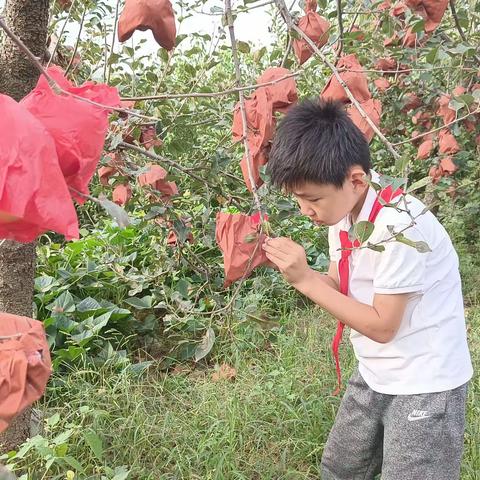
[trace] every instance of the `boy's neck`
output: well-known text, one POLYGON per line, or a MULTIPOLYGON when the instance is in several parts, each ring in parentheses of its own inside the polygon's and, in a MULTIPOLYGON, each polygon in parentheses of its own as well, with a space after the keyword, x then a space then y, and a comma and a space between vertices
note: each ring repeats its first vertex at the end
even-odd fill
POLYGON ((350 213, 351 222, 352 224, 356 222, 362 208, 365 202, 367 196, 368 194, 369 188, 367 185, 367 187, 361 196, 353 209, 350 213))

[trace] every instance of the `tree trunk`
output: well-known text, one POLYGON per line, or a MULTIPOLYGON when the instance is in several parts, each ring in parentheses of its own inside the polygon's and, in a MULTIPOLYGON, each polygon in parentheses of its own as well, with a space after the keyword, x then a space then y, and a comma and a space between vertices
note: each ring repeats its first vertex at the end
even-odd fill
MULTIPOLYGON (((32 317, 34 275, 36 258, 35 253, 35 244, 21 244, 5 240, 0 247, 0 311, 32 317)), ((49 0, 7 0, 2 14, 7 24, 13 31, 37 57, 42 57, 46 47, 48 27, 49 5, 49 0)), ((39 73, 22 52, 12 42, 4 34, 0 50, 0 93, 6 94, 17 100, 26 95, 35 85, 38 79, 39 73)), ((28 410, 17 417, 9 429, 0 436, 0 451, 14 449, 28 437, 30 432, 30 411, 28 410)))

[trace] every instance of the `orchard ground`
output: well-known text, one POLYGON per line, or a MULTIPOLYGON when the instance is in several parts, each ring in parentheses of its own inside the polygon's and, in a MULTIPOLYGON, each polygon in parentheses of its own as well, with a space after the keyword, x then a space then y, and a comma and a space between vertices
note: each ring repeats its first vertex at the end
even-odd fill
MULTIPOLYGON (((40 407, 45 417, 45 433, 24 445, 23 458, 13 458, 12 462, 31 479, 89 478, 94 479, 126 478, 147 480, 188 479, 217 480, 242 479, 318 479, 318 468, 323 448, 341 398, 332 395, 336 380, 330 353, 330 342, 336 323, 313 305, 296 309, 294 314, 278 319, 280 325, 249 341, 244 333, 252 324, 231 326, 229 337, 218 343, 206 363, 181 365, 166 374, 153 365, 141 374, 127 368, 120 371, 109 366, 77 368, 66 375, 54 377, 40 407), (236 369, 236 378, 216 381, 211 377, 224 362, 236 369), (48 450, 57 453, 47 472, 48 450)), ((468 418, 461 480, 478 480, 480 470, 480 402, 480 378, 477 372, 470 385, 468 400, 468 418)), ((473 257, 466 252, 461 253, 469 337, 475 370, 480 367, 480 302, 478 298, 478 271, 473 257)), ((345 379, 356 365, 350 346, 346 341, 342 349, 345 379)))

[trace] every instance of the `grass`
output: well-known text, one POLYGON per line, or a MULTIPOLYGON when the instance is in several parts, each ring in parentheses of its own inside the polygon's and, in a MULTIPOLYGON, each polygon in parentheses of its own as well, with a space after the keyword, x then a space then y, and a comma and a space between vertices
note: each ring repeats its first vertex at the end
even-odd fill
MULTIPOLYGON (((84 465, 86 473, 74 478, 117 479, 111 469, 124 465, 130 479, 152 480, 195 479, 210 480, 277 479, 294 480, 319 478, 318 468, 324 443, 334 419, 340 398, 331 396, 336 381, 329 350, 335 323, 316 309, 311 309, 287 320, 269 349, 250 349, 241 355, 242 340, 217 348, 218 359, 233 364, 237 371, 236 380, 213 382, 212 375, 214 368, 196 369, 182 368, 167 376, 155 370, 141 376, 112 372, 107 369, 75 371, 66 377, 54 379, 43 407, 46 417, 52 419, 44 434, 50 446, 61 444, 55 437, 70 431, 70 436, 65 442, 69 456, 84 465)), ((479 377, 475 376, 469 392, 468 415, 462 480, 480 479, 480 404, 474 400, 480 393, 479 377)), ((20 469, 29 471, 28 479, 66 478, 68 467, 59 459, 54 461, 49 471, 45 473, 46 452, 33 449, 23 459, 17 460, 20 469)), ((475 365, 480 366, 480 305, 468 309, 470 343, 475 365)), ((354 364, 352 352, 346 341, 343 350, 343 366, 345 377, 352 371, 354 364)))

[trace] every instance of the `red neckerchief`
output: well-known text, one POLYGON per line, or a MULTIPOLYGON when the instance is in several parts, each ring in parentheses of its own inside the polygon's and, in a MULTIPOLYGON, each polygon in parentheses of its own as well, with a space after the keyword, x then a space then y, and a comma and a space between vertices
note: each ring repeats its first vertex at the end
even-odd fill
MULTIPOLYGON (((340 283, 340 292, 345 295, 348 295, 349 283, 349 259, 353 248, 357 248, 362 244, 357 240, 351 242, 348 235, 348 231, 340 230, 339 234, 341 247, 341 258, 338 263, 338 271, 340 283)), ((403 190, 399 189, 393 192, 391 186, 389 186, 380 192, 375 200, 367 221, 374 223, 380 211, 384 207, 379 200, 379 196, 384 202, 388 203, 395 197, 401 194, 403 190)), ((338 385, 333 395, 338 395, 341 388, 341 372, 339 358, 339 345, 341 341, 343 332, 345 326, 342 322, 338 321, 337 326, 336 333, 333 339, 332 348, 335 363, 338 385)))

